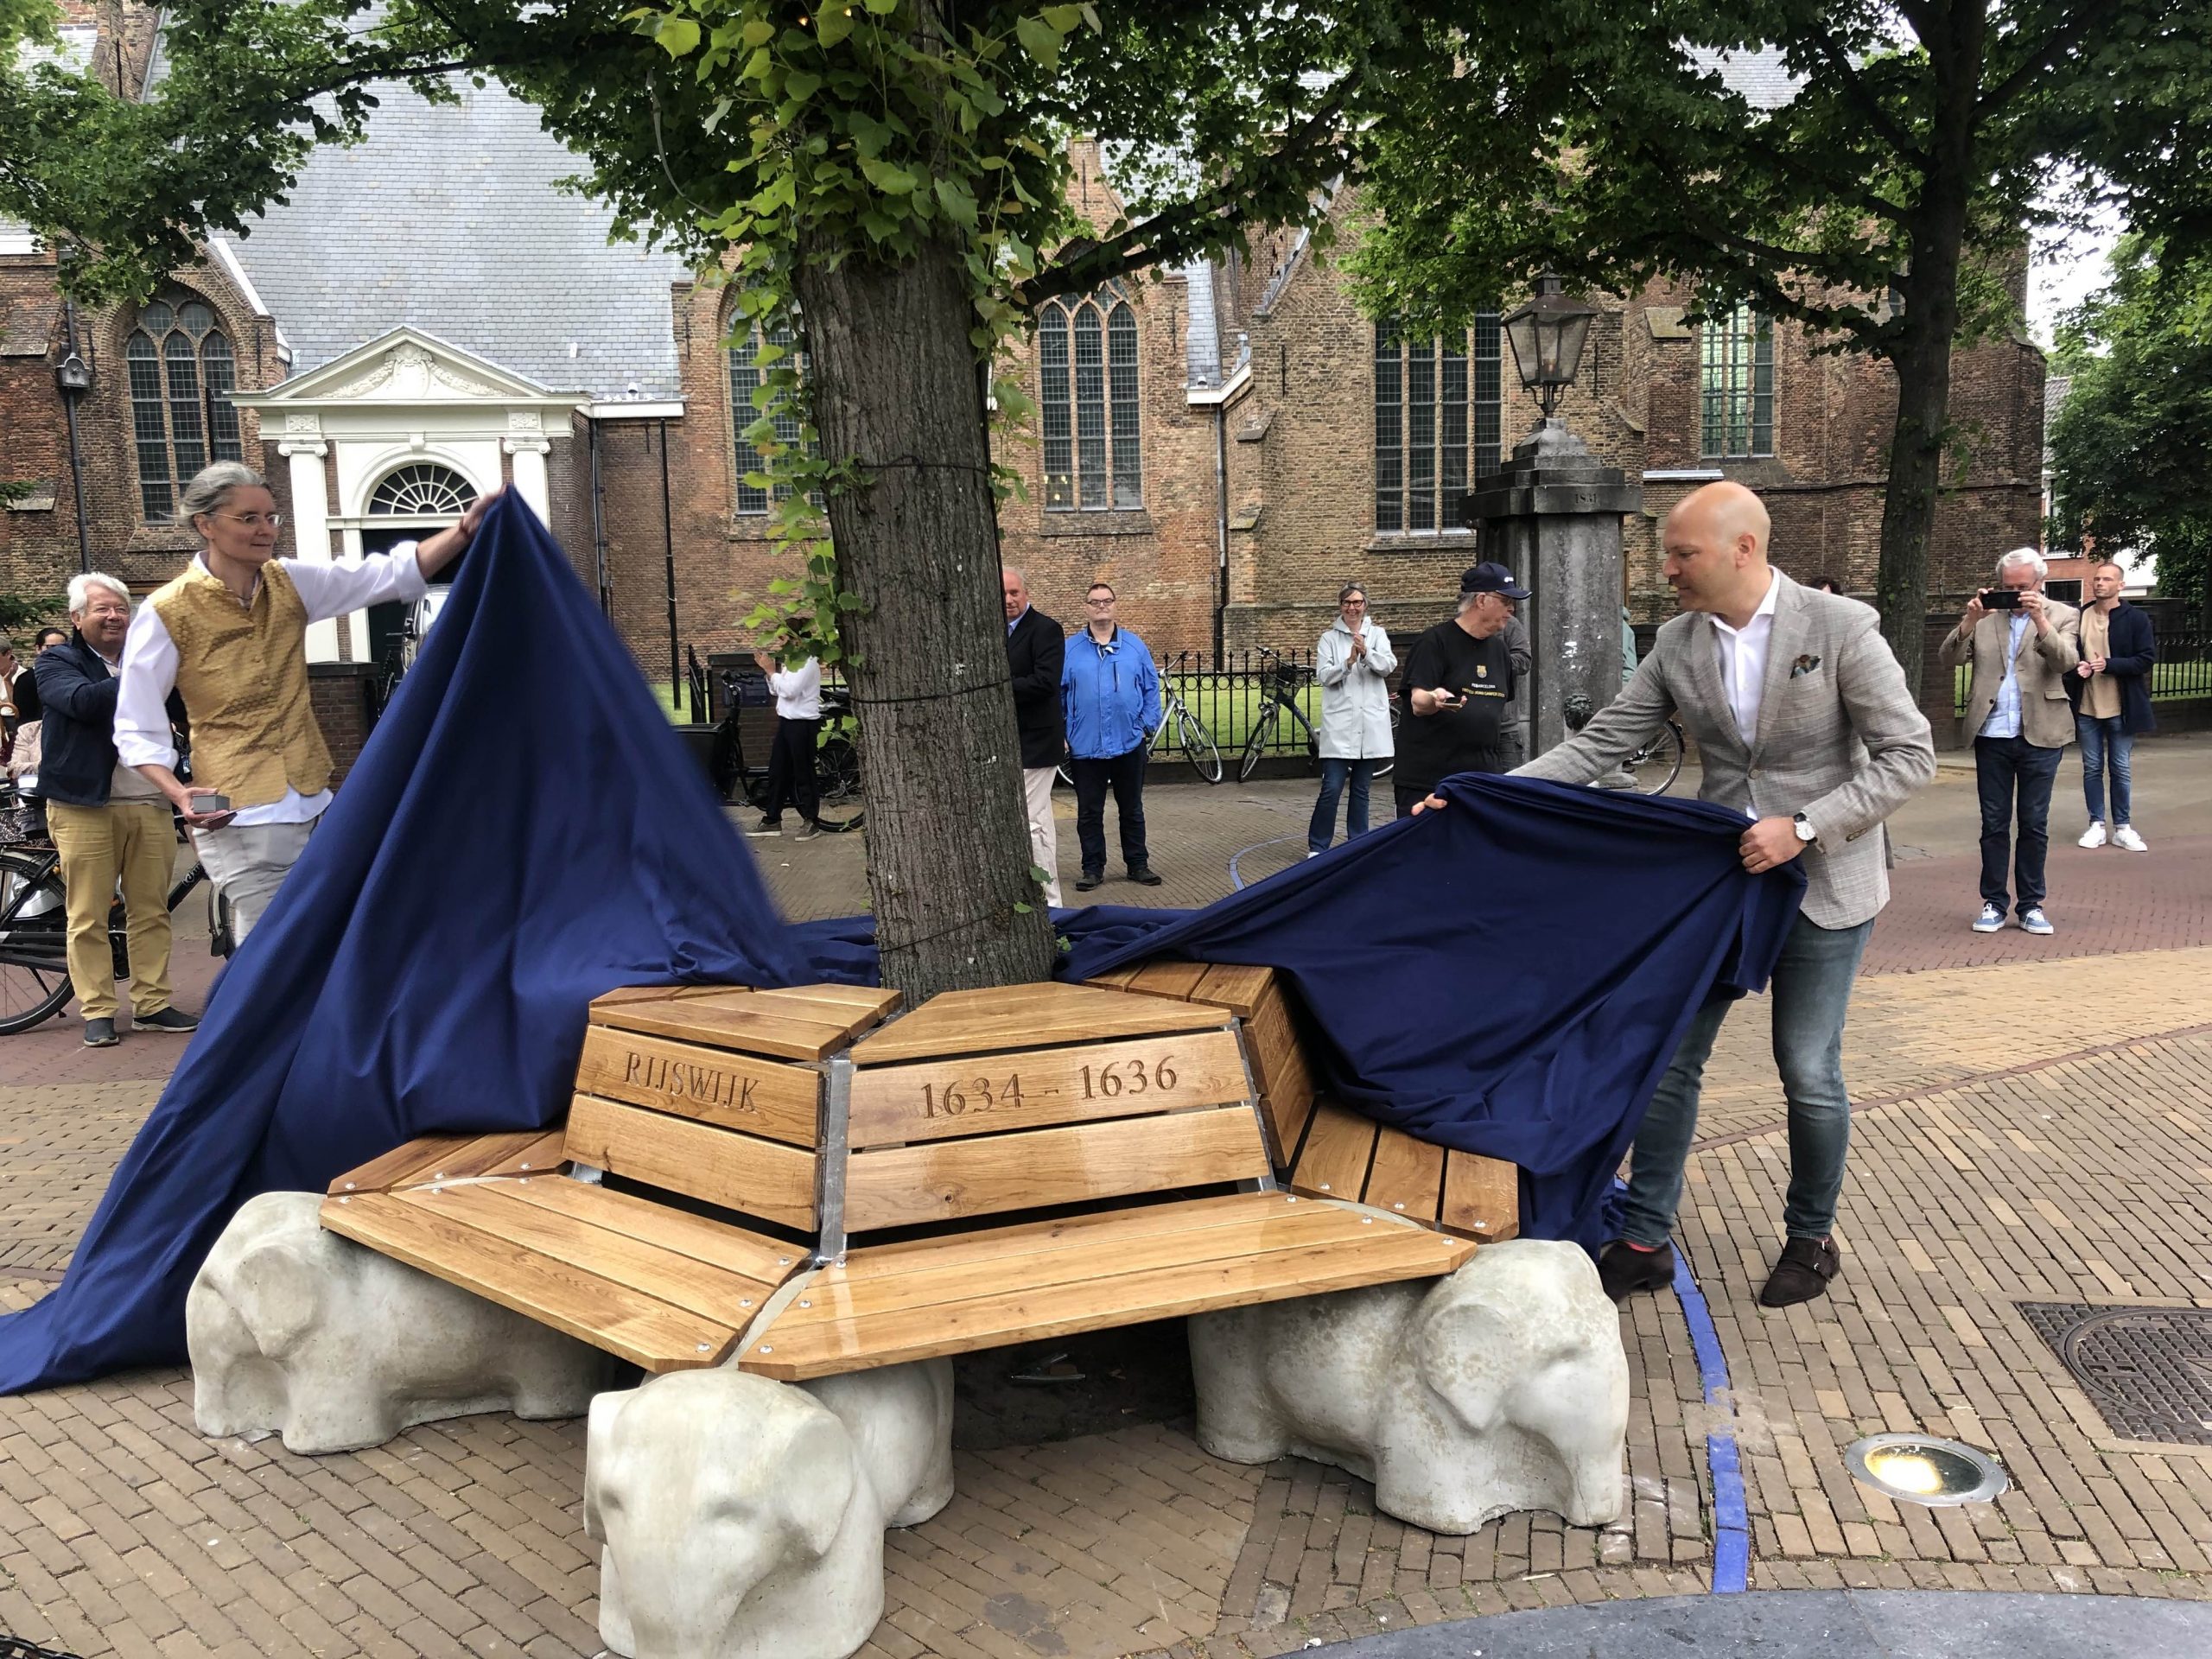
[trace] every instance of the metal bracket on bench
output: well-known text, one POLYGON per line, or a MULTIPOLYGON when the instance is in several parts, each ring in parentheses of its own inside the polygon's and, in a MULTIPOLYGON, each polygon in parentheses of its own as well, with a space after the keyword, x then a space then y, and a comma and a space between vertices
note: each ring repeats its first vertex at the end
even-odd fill
POLYGON ((839 1265, 844 1259, 847 1245, 844 1211, 851 1087, 855 1068, 850 1058, 840 1054, 829 1059, 827 1080, 819 1116, 816 1156, 817 1241, 814 1260, 817 1266, 839 1265))
POLYGON ((602 1182, 604 1172, 601 1167, 573 1161, 568 1173, 568 1178, 584 1184, 599 1185, 602 1182))
POLYGON ((1281 1190, 1273 1171, 1272 1141, 1244 1042, 1243 1020, 1232 1014, 1228 1027, 1236 1042, 1246 1088, 1245 1104, 1251 1112, 1267 1165, 1267 1173, 1250 1183, 1238 1182, 1239 1189, 1262 1192, 1273 1192, 1281 1190))

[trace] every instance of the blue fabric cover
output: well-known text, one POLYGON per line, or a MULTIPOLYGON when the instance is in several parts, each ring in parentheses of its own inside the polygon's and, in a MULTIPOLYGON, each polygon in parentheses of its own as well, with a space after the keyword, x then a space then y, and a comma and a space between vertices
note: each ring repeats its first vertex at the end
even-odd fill
POLYGON ((807 970, 721 804, 555 543, 527 507, 511 495, 489 512, 448 605, 302 861, 220 980, 183 1060, 118 1169, 61 1283, 31 1308, 0 1320, 0 1393, 67 1382, 184 1358, 183 1300, 196 1268, 238 1205, 265 1190, 322 1190, 335 1175, 424 1132, 525 1129, 556 1121, 566 1109, 589 998, 619 984, 688 980, 796 983, 807 970))
MULTIPOLYGON (((0 1393, 183 1360, 183 1300, 197 1266, 239 1205, 264 1190, 321 1190, 340 1173, 422 1133, 532 1128, 564 1115, 589 998, 621 983, 872 982, 876 964, 868 918, 786 928, 740 837, 543 526, 512 498, 494 506, 438 625, 297 869, 219 983, 187 1056, 117 1172, 62 1283, 31 1309, 0 1320, 0 1393)), ((1103 907, 1055 917, 1071 944, 1062 971, 1077 978, 1151 955, 1274 965, 1288 975, 1319 1028, 1325 1083, 1339 1097, 1436 1141, 1522 1165, 1525 1232, 1594 1240, 1605 1189, 1681 1032, 1708 991, 1761 985, 1799 905, 1802 871, 1746 878, 1735 855, 1743 820, 1719 808, 1471 775, 1449 782, 1450 810, 1393 824, 1195 913, 1103 907)))

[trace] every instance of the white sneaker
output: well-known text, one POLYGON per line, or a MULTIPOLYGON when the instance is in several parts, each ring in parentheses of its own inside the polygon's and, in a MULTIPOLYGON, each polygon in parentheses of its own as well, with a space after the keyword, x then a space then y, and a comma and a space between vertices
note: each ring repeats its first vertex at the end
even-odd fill
POLYGON ((2093 849, 2104 846, 2107 842, 2107 832, 2105 823, 2100 820, 2092 822, 2088 830, 2078 840, 2077 845, 2084 849, 2093 849))
POLYGON ((1971 929, 1979 933, 1991 933, 2001 930, 2005 923, 2005 912, 1993 903, 1984 903, 1971 929))
POLYGON ((2147 852, 2147 846, 2141 836, 2130 825, 2121 824, 2113 831, 2113 839, 2114 844, 2124 849, 2138 853, 2147 852))
POLYGON ((2056 931, 2040 906, 2032 906, 2020 913, 2020 925, 2024 931, 2032 935, 2047 936, 2053 934, 2056 931))

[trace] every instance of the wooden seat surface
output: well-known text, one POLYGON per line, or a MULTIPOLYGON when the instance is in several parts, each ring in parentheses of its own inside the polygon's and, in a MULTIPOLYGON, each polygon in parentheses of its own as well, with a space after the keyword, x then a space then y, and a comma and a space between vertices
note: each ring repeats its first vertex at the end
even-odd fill
POLYGON ((327 1190, 331 1193, 380 1192, 454 1179, 556 1172, 565 1161, 563 1129, 558 1128, 481 1135, 436 1135, 420 1137, 334 1179, 327 1190))
POLYGON ((1051 1340, 1096 1329, 1451 1272, 1475 1252, 1475 1243, 1338 1205, 1259 1192, 1174 1202, 853 1250, 842 1264, 814 1271, 786 1307, 734 1357, 740 1369, 787 1382, 1004 1345, 1051 1340))
POLYGON ((822 985, 772 990, 692 987, 658 999, 600 999, 590 1007, 590 1023, 712 1047, 804 1061, 818 1061, 847 1046, 855 1034, 880 1023, 902 1000, 898 991, 822 985))
POLYGON ((1128 995, 1084 985, 1046 982, 1021 986, 941 994, 892 1024, 855 1042, 850 1057, 857 1066, 1168 1033, 1219 1027, 1224 1022, 1217 1013, 1162 998, 1128 995))
POLYGON ((1357 1201, 1460 1235, 1493 1243, 1518 1234, 1518 1166, 1428 1143, 1358 1115, 1333 1102, 1319 1103, 1287 1182, 1294 1192, 1317 1198, 1357 1201))

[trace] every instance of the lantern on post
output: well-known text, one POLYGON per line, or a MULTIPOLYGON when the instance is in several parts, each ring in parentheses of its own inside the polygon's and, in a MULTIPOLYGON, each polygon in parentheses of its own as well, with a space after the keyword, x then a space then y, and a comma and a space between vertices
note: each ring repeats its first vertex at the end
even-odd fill
POLYGON ((1598 308, 1564 294, 1561 278, 1548 271, 1537 278, 1534 297, 1501 320, 1501 327, 1510 345, 1522 385, 1536 395, 1545 419, 1549 420, 1565 388, 1574 381, 1592 320, 1598 315, 1598 308))

